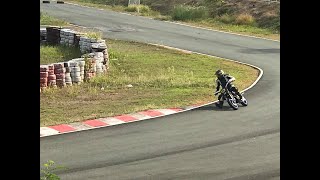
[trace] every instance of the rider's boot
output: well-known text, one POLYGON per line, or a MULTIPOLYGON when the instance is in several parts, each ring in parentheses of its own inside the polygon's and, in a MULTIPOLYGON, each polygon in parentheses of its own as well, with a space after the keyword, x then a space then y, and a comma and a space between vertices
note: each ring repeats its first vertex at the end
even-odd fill
POLYGON ((223 101, 219 101, 215 103, 216 107, 220 108, 221 110, 223 106, 223 101))

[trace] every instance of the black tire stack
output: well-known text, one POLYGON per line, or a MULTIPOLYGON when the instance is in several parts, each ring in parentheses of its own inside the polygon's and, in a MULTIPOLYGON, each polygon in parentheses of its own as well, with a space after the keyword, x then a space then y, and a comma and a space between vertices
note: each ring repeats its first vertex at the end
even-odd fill
POLYGON ((59 44, 60 42, 60 29, 61 28, 57 27, 51 26, 53 27, 48 27, 46 28, 47 36, 46 40, 48 44, 53 45, 59 44))

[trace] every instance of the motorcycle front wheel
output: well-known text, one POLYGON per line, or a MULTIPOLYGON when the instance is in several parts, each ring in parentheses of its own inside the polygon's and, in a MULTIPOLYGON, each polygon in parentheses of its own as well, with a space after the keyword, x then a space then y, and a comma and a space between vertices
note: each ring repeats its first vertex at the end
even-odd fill
POLYGON ((239 107, 237 103, 235 98, 226 98, 226 100, 230 107, 234 109, 235 110, 237 110, 239 107))

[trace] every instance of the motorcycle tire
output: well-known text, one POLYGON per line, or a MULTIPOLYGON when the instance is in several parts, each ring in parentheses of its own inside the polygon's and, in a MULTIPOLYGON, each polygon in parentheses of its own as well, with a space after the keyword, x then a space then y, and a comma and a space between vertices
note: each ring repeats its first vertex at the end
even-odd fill
POLYGON ((229 99, 228 97, 226 100, 229 105, 232 109, 237 110, 239 107, 237 103, 235 98, 229 99))

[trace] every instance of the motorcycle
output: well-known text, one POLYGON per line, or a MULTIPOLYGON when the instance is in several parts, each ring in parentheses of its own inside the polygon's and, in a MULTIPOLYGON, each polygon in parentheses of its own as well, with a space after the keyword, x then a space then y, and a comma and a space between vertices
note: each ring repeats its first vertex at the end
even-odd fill
POLYGON ((228 88, 223 88, 216 94, 214 95, 222 94, 222 95, 223 100, 226 100, 229 105, 232 109, 237 110, 239 107, 238 103, 243 104, 241 105, 246 106, 248 105, 248 101, 246 99, 243 95, 243 93, 241 93, 242 97, 242 99, 237 95, 235 94, 237 93, 228 90, 228 88))

